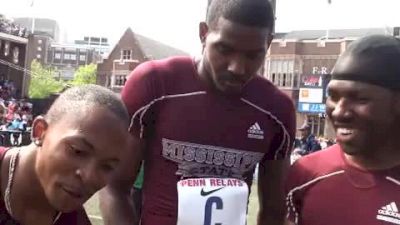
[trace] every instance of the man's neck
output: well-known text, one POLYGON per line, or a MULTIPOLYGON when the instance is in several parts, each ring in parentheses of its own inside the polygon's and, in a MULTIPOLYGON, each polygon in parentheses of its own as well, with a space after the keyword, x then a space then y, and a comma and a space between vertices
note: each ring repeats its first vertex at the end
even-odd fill
POLYGON ((204 64, 204 59, 202 58, 195 58, 195 62, 197 74, 199 78, 204 84, 207 88, 212 89, 214 89, 211 83, 208 72, 207 71, 204 64))
POLYGON ((42 187, 39 181, 35 170, 36 158, 36 146, 30 145, 20 151, 19 161, 16 167, 13 182, 11 193, 12 193, 11 201, 11 205, 13 212, 17 218, 21 218, 21 220, 25 220, 26 218, 30 218, 34 219, 32 214, 40 213, 44 216, 48 216, 52 217, 56 210, 53 209, 49 203, 45 195, 42 187), (29 202, 29 204, 25 203, 29 202))
POLYGON ((385 150, 383 149, 379 151, 378 150, 374 151, 375 153, 376 154, 360 155, 349 155, 345 153, 344 154, 347 160, 351 165, 356 167, 359 168, 367 170, 384 170, 393 168, 397 166, 400 166, 400 153, 399 149, 397 149, 385 150))

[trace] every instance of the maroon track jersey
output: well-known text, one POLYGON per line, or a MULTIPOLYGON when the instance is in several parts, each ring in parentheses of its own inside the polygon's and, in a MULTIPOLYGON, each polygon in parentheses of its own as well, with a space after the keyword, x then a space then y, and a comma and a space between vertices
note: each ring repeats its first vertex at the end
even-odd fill
POLYGON ((293 165, 290 171, 287 184, 287 202, 289 215, 289 219, 297 224, 304 225, 378 225, 400 224, 400 215, 399 211, 400 203, 400 166, 388 170, 368 171, 353 167, 347 161, 339 145, 335 145, 327 149, 317 152, 300 159, 293 165))
MULTIPOLYGON (((83 207, 81 209, 68 213, 62 213, 58 218, 54 218, 56 219, 54 225, 89 225, 91 224, 83 207)), ((3 199, 0 199, 0 225, 19 225, 19 223, 12 218, 8 212, 5 206, 5 203, 3 199)), ((0 147, 0 166, 7 150, 7 149, 3 147, 0 147)))
POLYGON ((209 89, 199 78, 194 60, 188 57, 176 57, 163 60, 144 63, 134 70, 128 79, 122 93, 122 98, 125 103, 132 118, 131 131, 135 136, 145 139, 146 144, 143 194, 144 200, 142 219, 142 224, 147 225, 157 224, 170 225, 175 225, 177 220, 177 182, 182 179, 212 177, 241 179, 250 183, 255 166, 259 162, 264 162, 268 160, 279 160, 288 157, 293 141, 295 129, 295 115, 294 108, 290 99, 267 80, 259 76, 255 77, 247 83, 240 96, 228 96, 209 89))

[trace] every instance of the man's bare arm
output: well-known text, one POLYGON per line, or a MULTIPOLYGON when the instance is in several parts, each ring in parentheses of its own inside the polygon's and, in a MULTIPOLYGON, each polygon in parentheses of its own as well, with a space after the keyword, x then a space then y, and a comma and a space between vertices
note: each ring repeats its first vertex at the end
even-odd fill
POLYGON ((285 208, 284 183, 289 165, 289 159, 282 160, 269 160, 264 163, 260 164, 259 170, 258 183, 258 192, 260 205, 260 209, 258 217, 258 225, 280 225, 284 224, 286 210, 285 208))
POLYGON ((135 215, 134 205, 130 195, 131 188, 135 180, 141 162, 143 157, 144 145, 143 140, 133 136, 131 136, 131 146, 123 161, 112 178, 108 186, 107 186, 100 191, 100 209, 105 225, 130 225, 137 224, 140 215, 135 215))

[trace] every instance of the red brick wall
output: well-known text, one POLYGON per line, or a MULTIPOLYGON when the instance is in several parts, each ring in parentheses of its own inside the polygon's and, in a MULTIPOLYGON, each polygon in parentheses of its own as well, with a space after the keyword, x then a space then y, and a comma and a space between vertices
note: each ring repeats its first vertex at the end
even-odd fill
MULTIPOLYGON (((120 60, 121 56, 121 50, 132 50, 133 52, 132 54, 133 60, 137 60, 141 63, 147 60, 144 55, 137 43, 137 41, 134 36, 134 33, 129 30, 124 33, 124 34, 114 48, 107 59, 105 59, 102 63, 98 65, 97 84, 104 86, 106 81, 106 76, 111 76, 113 69, 113 64, 114 60, 120 60)), ((122 65, 117 62, 114 65, 116 70, 133 70, 138 64, 138 63, 134 63, 126 62, 122 65)))

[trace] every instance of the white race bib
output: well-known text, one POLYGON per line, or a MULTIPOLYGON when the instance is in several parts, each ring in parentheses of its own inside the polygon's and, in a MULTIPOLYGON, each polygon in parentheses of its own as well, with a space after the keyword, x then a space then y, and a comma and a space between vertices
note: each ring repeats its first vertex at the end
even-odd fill
POLYGON ((177 225, 245 225, 246 223, 248 196, 249 189, 247 183, 241 180, 230 178, 197 178, 181 180, 177 183, 178 197, 178 220, 177 225))

